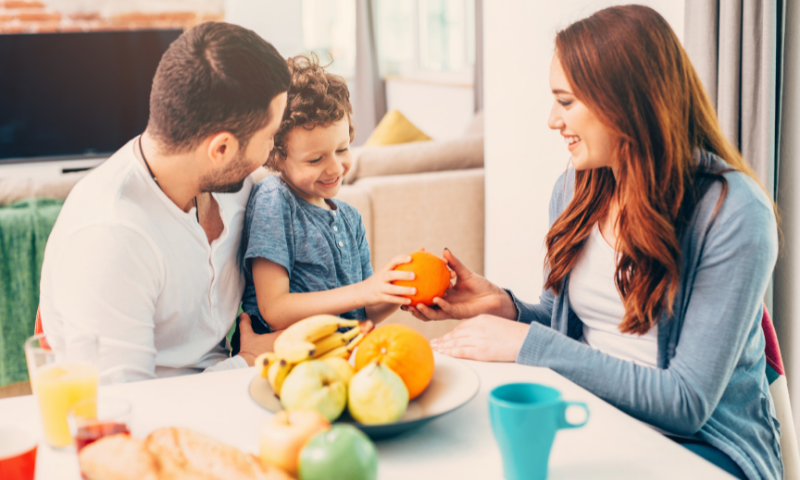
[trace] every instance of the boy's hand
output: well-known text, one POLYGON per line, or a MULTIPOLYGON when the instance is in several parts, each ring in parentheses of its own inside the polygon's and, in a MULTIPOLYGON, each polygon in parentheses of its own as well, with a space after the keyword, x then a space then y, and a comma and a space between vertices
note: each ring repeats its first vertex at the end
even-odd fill
POLYGON ((401 280, 409 281, 415 279, 414 272, 396 271, 393 269, 399 265, 411 262, 412 258, 408 255, 402 255, 394 258, 385 266, 371 277, 359 284, 360 299, 359 303, 363 306, 370 306, 383 303, 389 303, 403 305, 410 305, 411 299, 399 295, 415 295, 416 289, 412 287, 406 287, 394 285, 390 282, 401 280))

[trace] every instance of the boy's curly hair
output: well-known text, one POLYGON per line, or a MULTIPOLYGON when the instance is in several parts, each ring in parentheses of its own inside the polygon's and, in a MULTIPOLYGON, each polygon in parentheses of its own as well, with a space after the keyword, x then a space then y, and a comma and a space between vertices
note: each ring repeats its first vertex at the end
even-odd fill
POLYGON ((286 157, 286 137, 293 128, 300 127, 311 130, 318 126, 328 126, 348 116, 350 141, 354 139, 355 132, 352 120, 352 108, 349 98, 349 92, 344 78, 326 72, 315 53, 309 55, 300 55, 288 59, 288 65, 291 76, 291 84, 288 91, 287 106, 280 127, 274 138, 274 147, 267 159, 265 166, 272 171, 280 171, 279 165, 286 157))

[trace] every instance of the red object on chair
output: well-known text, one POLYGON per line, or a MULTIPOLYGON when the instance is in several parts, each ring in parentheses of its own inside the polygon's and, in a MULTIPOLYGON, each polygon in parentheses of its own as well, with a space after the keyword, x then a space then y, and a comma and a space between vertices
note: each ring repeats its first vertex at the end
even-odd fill
POLYGON ((780 441, 784 468, 784 479, 800 478, 800 452, 798 452, 798 445, 786 378, 776 332, 767 308, 763 307, 761 326, 765 339, 766 375, 769 385, 769 391, 773 401, 777 418, 781 426, 781 437, 780 441))
MULTIPOLYGON (((37 310, 35 325, 34 331, 34 335, 40 335, 44 333, 42 324, 40 307, 38 307, 37 310)), ((45 337, 41 342, 42 348, 43 346, 46 350, 51 348, 47 342, 45 337)))
POLYGON ((785 373, 779 346, 777 336, 769 313, 765 305, 763 308, 762 320, 761 324, 765 339, 765 354, 767 364, 779 375, 784 375, 785 373))
POLYGON ((34 335, 44 334, 42 324, 40 306, 37 310, 36 318, 35 323, 34 335))

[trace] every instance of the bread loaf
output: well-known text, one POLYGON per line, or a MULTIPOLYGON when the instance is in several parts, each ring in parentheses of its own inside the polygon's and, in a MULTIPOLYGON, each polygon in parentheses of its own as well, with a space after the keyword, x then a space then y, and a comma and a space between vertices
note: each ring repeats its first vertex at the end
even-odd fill
POLYGON ((80 470, 87 480, 160 480, 155 460, 147 450, 143 441, 132 438, 124 433, 105 437, 87 446, 81 450, 79 457, 80 470))
POLYGON ((278 468, 265 468, 254 455, 247 454, 204 435, 182 428, 164 428, 152 432, 144 442, 125 435, 117 435, 105 437, 86 447, 78 454, 81 470, 88 480, 281 480, 292 480, 291 476, 278 468))
POLYGON ((183 478, 188 474, 203 474, 213 479, 228 480, 281 480, 291 478, 287 476, 278 476, 282 471, 277 470, 267 472, 255 456, 247 454, 204 435, 182 428, 164 428, 152 432, 145 441, 146 447, 159 464, 164 474, 171 475, 167 478, 183 478))

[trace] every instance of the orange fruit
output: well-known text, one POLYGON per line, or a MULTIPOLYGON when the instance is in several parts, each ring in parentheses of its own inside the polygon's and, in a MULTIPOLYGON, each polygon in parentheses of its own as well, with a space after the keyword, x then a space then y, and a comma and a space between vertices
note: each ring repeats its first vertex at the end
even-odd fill
POLYGON ((393 281, 394 285, 416 287, 416 295, 406 296, 412 300, 411 305, 415 306, 420 303, 431 306, 435 297, 442 297, 450 285, 450 272, 445 261, 434 255, 424 251, 418 251, 411 254, 412 259, 410 263, 399 265, 393 270, 404 271, 410 271, 415 273, 415 279, 411 281, 393 281))
POLYGON ((409 399, 413 399, 422 393, 429 384, 434 372, 434 363, 433 352, 427 339, 413 328, 399 324, 391 324, 378 327, 368 334, 359 345, 356 353, 355 366, 357 371, 375 361, 388 367, 401 377, 409 393, 409 399))

